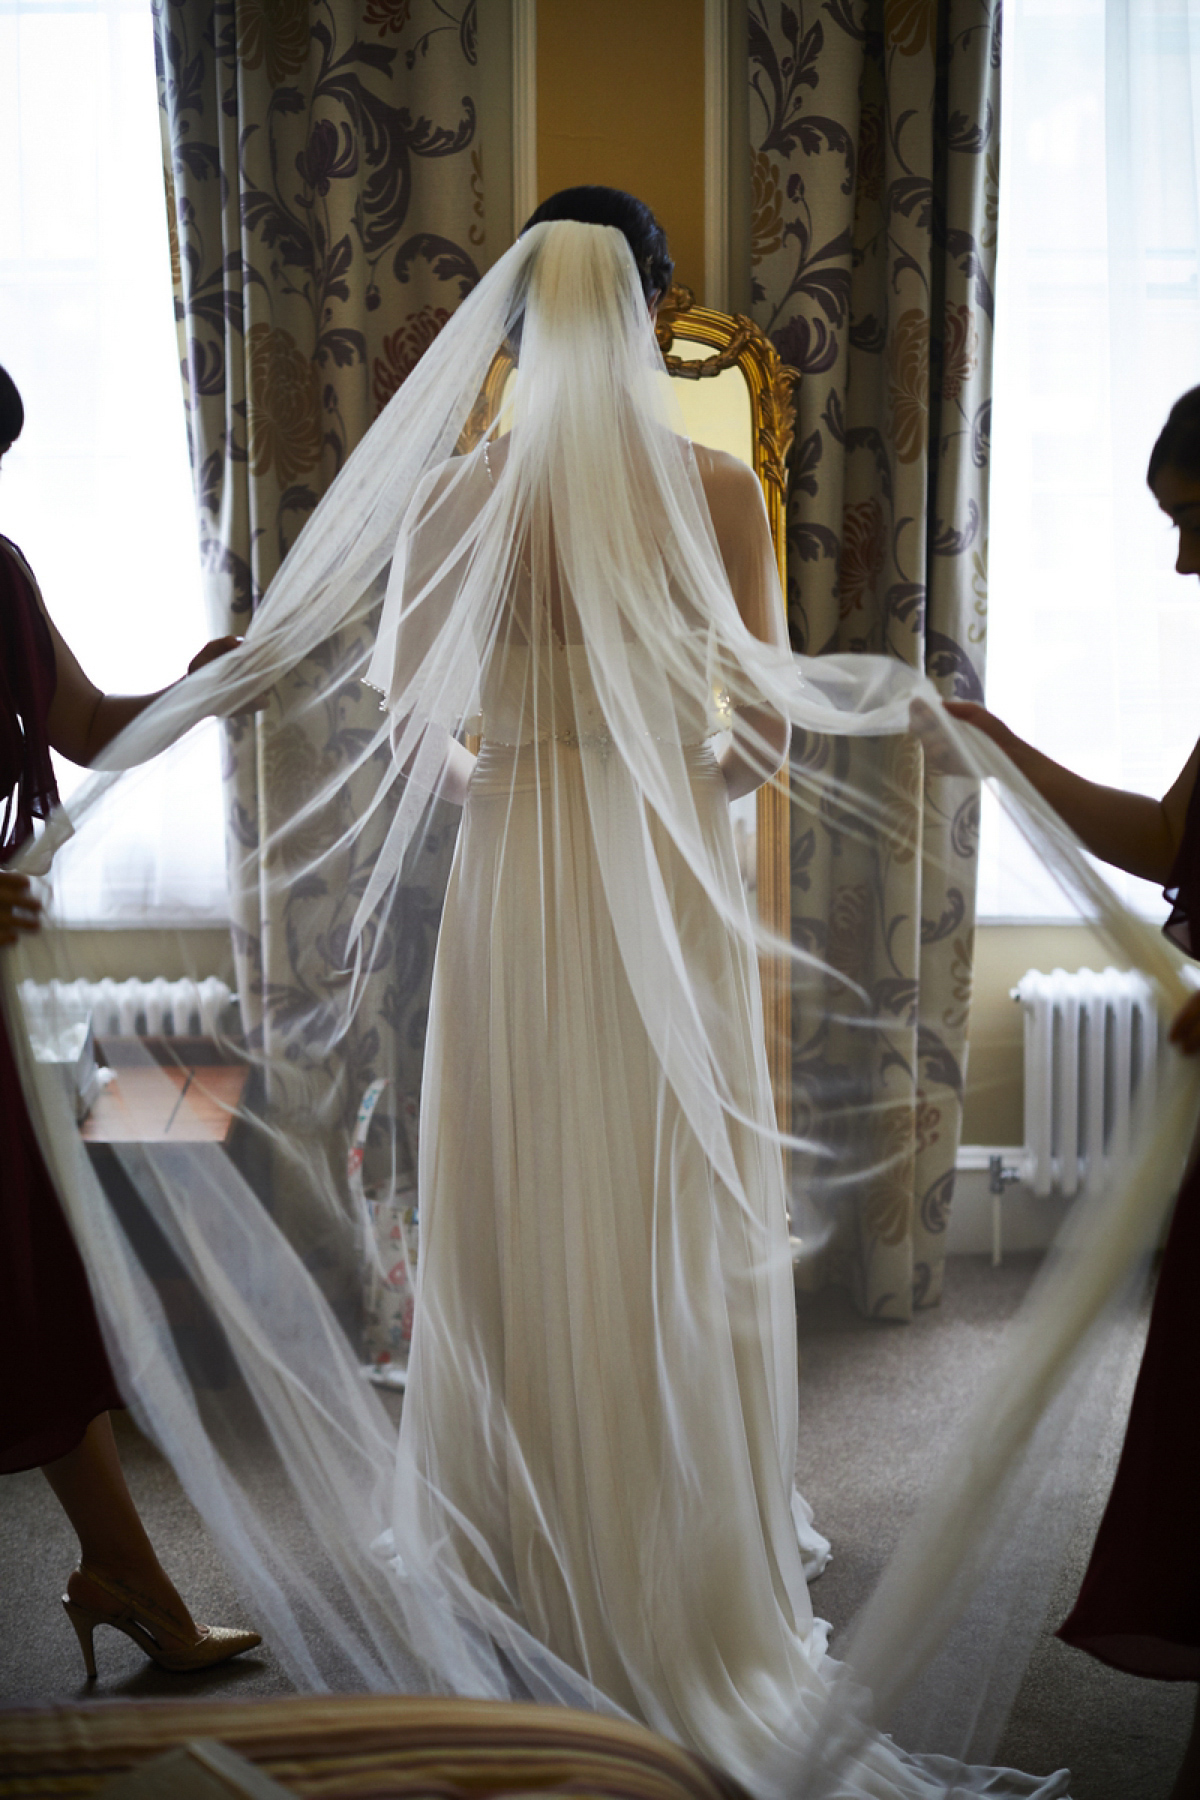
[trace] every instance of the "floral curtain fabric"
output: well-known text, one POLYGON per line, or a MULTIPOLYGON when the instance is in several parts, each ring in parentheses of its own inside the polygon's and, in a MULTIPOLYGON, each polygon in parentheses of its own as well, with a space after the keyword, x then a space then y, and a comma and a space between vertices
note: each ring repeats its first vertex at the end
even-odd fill
MULTIPOLYGON (((789 614, 794 647, 809 653, 865 652, 895 656, 927 671, 947 697, 982 698, 987 596, 987 503, 1000 76, 1000 0, 751 0, 749 15, 754 317, 801 376, 788 512, 789 614)), ((978 794, 968 782, 926 775, 916 739, 856 744, 798 743, 791 851, 793 936, 819 942, 834 965, 868 996, 858 1018, 847 986, 837 1025, 794 1006, 794 1077, 800 1104, 810 1072, 837 1067, 848 1093, 875 1101, 877 1176, 852 1234, 843 1229, 809 1270, 810 1278, 849 1280, 868 1314, 903 1319, 939 1298, 961 1112, 972 961, 978 794), (893 830, 868 853, 854 844, 831 809, 808 811, 802 798, 805 761, 838 757, 842 779, 882 793, 893 830)))
MULTIPOLYGON (((482 146, 478 134, 475 0, 154 0, 167 195, 181 356, 205 576, 214 630, 241 632, 298 533, 351 451, 450 314, 475 284, 484 235, 482 146)), ((225 729, 227 830, 231 848, 233 929, 243 1013, 251 1034, 269 1041, 273 1020, 323 994, 328 982, 328 951, 349 925, 358 871, 349 867, 336 893, 297 878, 283 916, 269 916, 259 901, 259 846, 267 840, 273 807, 309 787, 311 774, 341 760, 374 701, 348 693, 338 714, 280 728, 276 709, 232 720, 225 729)), ((378 1003, 411 1051, 412 1067, 396 1076, 398 1105, 419 1083, 423 1019, 455 821, 449 816, 427 846, 428 885, 414 896, 401 941, 377 954, 378 1003)), ((345 1053, 341 1101, 348 1121, 377 1071, 378 1037, 367 1025, 345 1053)), ((302 1117, 306 1101, 302 1083, 273 1102, 302 1117)), ((316 819, 313 833, 336 832, 337 819, 316 819)))

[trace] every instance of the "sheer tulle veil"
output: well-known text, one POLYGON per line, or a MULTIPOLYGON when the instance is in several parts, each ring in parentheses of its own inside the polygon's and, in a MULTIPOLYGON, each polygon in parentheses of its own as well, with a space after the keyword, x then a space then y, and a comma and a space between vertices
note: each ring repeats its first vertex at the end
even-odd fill
MULTIPOLYGON (((199 720, 270 700, 258 724, 271 783, 260 842, 230 841, 231 882, 252 882, 290 957, 286 985, 243 973, 242 1028, 222 1039, 221 1060, 248 1071, 228 1152, 206 1143, 118 1143, 106 1173, 81 1139, 58 1069, 35 1055, 19 993, 32 980, 69 1010, 73 980, 90 974, 78 934, 57 923, 3 961, 4 1003, 42 1143, 88 1267, 115 1368, 139 1421, 171 1460, 268 1640, 299 1687, 525 1696, 632 1714, 698 1747, 760 1793, 862 1794, 1006 1791, 951 1760, 910 1763, 876 1734, 900 1727, 909 1749, 986 1758, 1018 1679, 1091 1436, 1105 1417, 1105 1329, 1152 1246, 1191 1141, 1197 1080, 1173 1059, 1127 1162, 1070 1220, 952 1456, 856 1627, 828 1658, 796 1553, 794 1324, 788 1225, 814 1235, 887 1172, 873 1097, 807 1078, 790 1137, 777 1131, 763 1051, 758 958, 787 962, 794 1003, 848 1038, 880 1028, 882 1006, 814 946, 772 941, 746 906, 713 739, 771 776, 789 726, 794 804, 838 817, 847 844, 869 845, 906 829, 889 787, 820 744, 907 734, 914 699, 930 707, 923 739, 952 784, 991 780, 1069 893, 1174 1005, 1186 993, 1174 951, 1124 909, 1066 831, 992 746, 943 717, 931 686, 900 663, 867 657, 797 658, 765 628, 780 607, 762 500, 749 473, 692 447, 680 430, 635 265, 620 232, 562 221, 529 229, 454 315, 327 492, 262 601, 242 647, 170 691, 129 728, 24 859, 49 882, 87 865, 117 808, 137 804, 138 766, 175 751, 199 720), (361 1369, 359 1294, 376 1243, 362 1195, 394 1190, 412 1157, 402 1101, 424 1023, 401 1003, 406 946, 428 923, 431 845, 447 841, 465 790, 423 1051, 417 1325, 400 1437, 361 1369), (481 395, 498 356, 516 355, 516 374, 481 438, 481 395), (748 1553, 739 1596, 720 1586, 732 1528, 748 1553), (356 1160, 355 1121, 367 1086, 379 1097, 356 1160), (970 1642, 971 1690, 954 1680, 970 1642)), ((170 1057, 127 1038, 119 1061, 169 1084, 170 1057)))

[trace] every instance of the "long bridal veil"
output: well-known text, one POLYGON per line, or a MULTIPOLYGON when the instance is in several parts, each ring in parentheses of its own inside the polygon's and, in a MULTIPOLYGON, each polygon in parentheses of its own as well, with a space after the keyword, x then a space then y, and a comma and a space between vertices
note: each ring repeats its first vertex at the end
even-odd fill
MULTIPOLYGON (((793 1488, 796 1372, 788 1217, 810 1238, 876 1192, 900 1159, 886 1093, 866 1091, 849 1075, 854 1042, 887 1030, 912 999, 857 983, 829 944, 776 941, 746 905, 713 741, 770 775, 790 725, 793 804, 833 822, 843 856, 912 854, 912 823, 894 747, 911 746, 910 705, 934 691, 902 665, 873 658, 800 659, 769 639, 779 597, 762 502, 752 477, 683 437, 624 238, 560 222, 531 229, 464 302, 327 493, 266 595, 241 648, 168 693, 131 726, 26 856, 51 893, 47 928, 3 960, 4 1006, 41 1140, 87 1265, 117 1375, 139 1421, 171 1460, 288 1673, 299 1687, 528 1696, 635 1715, 701 1749, 760 1793, 856 1794, 1008 1791, 952 1760, 994 1748, 1091 1438, 1105 1418, 1104 1327, 1146 1258, 1181 1173, 1196 1109, 1196 1078, 1174 1058, 1124 1165, 1077 1208, 953 1453, 835 1663, 803 1580, 816 1540, 793 1488), (206 714, 237 715, 260 697, 261 836, 230 836, 230 882, 255 889, 271 952, 240 962, 240 1008, 171 1029, 137 1017, 95 1029, 99 1096, 81 1129, 78 1091, 99 989, 93 937, 55 921, 53 891, 86 872, 153 756, 172 764, 206 714), (757 972, 762 959, 790 970, 793 1010, 832 1047, 798 1082, 789 1133, 775 1125, 757 972), (401 1437, 362 1370, 367 1312, 389 1281, 417 1286, 401 1437), (912 1764, 876 1734, 917 1717, 909 1749, 943 1753, 912 1764), (431 993, 412 952, 435 931, 446 890, 431 993), (517 368, 494 417, 485 404, 501 358, 517 368)), ((931 712, 924 739, 960 782, 991 780, 1061 884, 1173 1005, 1186 993, 1174 951, 1122 908, 1064 828, 991 747, 931 712)))

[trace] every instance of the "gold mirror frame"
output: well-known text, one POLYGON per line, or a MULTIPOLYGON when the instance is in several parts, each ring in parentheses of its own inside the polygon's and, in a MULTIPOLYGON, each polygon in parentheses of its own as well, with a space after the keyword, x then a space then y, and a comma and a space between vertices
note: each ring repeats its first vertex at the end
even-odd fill
MULTIPOLYGON (((704 381, 736 368, 744 379, 749 401, 750 463, 762 486, 782 588, 786 594, 786 464, 794 436, 795 394, 800 374, 785 364, 760 328, 746 316, 725 314, 696 305, 692 290, 677 284, 670 289, 657 314, 656 334, 670 376, 686 382, 704 381), (696 358, 674 354, 677 342, 707 349, 713 354, 696 358)), ((786 941, 790 939, 790 803, 787 765, 774 781, 758 790, 756 813, 757 906, 762 925, 786 941)), ((761 970, 767 1050, 779 1126, 786 1132, 790 1124, 791 993, 789 967, 785 958, 763 957, 761 970)), ((460 453, 474 449, 496 416, 513 363, 502 353, 494 362, 458 446, 460 453)), ((692 417, 693 435, 707 441, 692 417)))

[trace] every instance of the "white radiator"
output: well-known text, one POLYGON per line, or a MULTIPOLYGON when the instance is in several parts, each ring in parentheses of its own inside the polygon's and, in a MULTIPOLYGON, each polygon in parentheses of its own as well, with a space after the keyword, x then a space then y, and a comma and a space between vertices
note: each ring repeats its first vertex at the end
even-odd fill
POLYGON ((138 979, 36 983, 28 980, 20 984, 20 998, 32 1025, 53 1018, 90 1018, 94 1036, 162 1036, 215 1038, 229 1027, 228 1008, 237 1001, 228 985, 215 976, 199 980, 138 979))
POLYGON ((1024 1009, 1025 1178, 1037 1196, 1074 1195, 1086 1181, 1095 1179, 1127 1148, 1134 1099, 1153 1096, 1159 1052, 1159 1025, 1153 987, 1140 972, 1115 970, 1065 972, 1060 968, 1050 973, 1029 970, 1011 993, 1024 1009))

